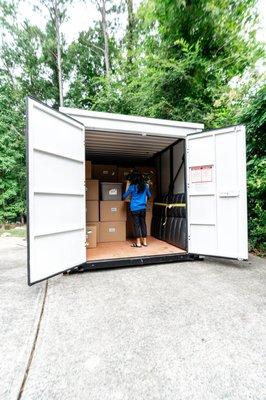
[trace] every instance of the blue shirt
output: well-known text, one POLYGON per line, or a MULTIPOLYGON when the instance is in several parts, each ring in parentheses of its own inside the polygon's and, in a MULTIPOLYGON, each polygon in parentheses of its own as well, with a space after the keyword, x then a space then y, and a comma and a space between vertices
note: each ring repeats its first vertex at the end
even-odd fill
POLYGON ((127 191, 124 193, 123 197, 124 201, 130 194, 131 198, 130 205, 130 210, 133 211, 137 211, 146 209, 147 201, 147 197, 149 198, 151 197, 151 193, 149 189, 148 185, 146 185, 144 191, 138 194, 137 185, 130 184, 127 191))

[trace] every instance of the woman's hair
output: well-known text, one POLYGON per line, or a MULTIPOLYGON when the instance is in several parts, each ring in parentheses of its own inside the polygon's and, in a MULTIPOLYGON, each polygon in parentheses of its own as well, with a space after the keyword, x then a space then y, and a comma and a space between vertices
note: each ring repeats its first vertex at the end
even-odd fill
POLYGON ((137 192, 139 193, 143 193, 145 189, 146 186, 143 175, 142 175, 139 171, 135 170, 131 173, 130 178, 130 183, 137 186, 137 192))

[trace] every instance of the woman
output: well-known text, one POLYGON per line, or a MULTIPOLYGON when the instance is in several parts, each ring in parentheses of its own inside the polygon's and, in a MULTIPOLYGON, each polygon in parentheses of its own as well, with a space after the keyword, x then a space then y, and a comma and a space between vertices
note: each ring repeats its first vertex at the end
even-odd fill
POLYGON ((130 175, 130 184, 127 191, 124 193, 123 197, 124 201, 128 196, 131 196, 130 204, 130 208, 134 221, 135 235, 136 239, 136 243, 133 243, 132 247, 136 247, 139 248, 143 246, 147 247, 147 240, 146 215, 147 197, 148 199, 152 196, 148 186, 145 182, 143 176, 139 172, 135 171, 130 175))

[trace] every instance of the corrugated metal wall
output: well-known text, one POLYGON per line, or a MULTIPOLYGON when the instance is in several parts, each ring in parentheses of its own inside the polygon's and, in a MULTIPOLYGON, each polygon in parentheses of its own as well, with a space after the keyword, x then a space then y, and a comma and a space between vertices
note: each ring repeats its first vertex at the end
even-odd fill
MULTIPOLYGON (((175 177, 181 165, 185 149, 185 140, 180 140, 179 142, 172 146, 172 148, 168 148, 160 153, 155 157, 155 164, 157 168, 158 174, 157 185, 158 183, 158 194, 167 194, 169 190, 169 186, 171 182, 175 177)), ((176 194, 185 192, 185 167, 184 162, 174 184, 173 193, 176 194)))
MULTIPOLYGON (((185 142, 186 141, 182 140, 173 147, 173 177, 175 177, 178 170, 179 169, 182 162, 182 158, 185 150, 185 142)), ((174 184, 174 191, 173 189, 174 194, 183 193, 185 192, 185 179, 184 181, 185 173, 185 167, 184 162, 176 180, 174 184)))

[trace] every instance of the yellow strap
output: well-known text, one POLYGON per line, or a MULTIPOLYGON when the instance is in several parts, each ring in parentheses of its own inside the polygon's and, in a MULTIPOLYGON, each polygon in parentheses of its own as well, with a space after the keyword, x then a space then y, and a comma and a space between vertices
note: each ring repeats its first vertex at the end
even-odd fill
POLYGON ((159 203, 155 202, 154 205, 163 206, 167 207, 165 208, 180 207, 186 207, 186 204, 184 203, 175 203, 171 204, 163 203, 159 203))

